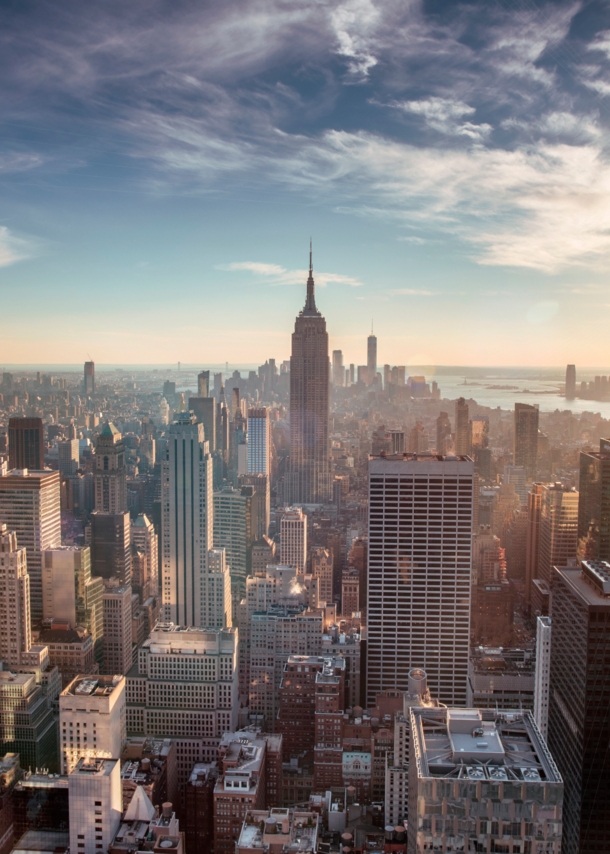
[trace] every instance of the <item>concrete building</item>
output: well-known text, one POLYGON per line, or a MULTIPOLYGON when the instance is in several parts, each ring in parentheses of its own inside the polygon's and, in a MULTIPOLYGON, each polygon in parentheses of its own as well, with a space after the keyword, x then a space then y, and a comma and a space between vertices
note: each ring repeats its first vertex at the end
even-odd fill
POLYGON ((213 482, 212 459, 202 424, 196 424, 194 414, 179 411, 176 420, 170 426, 166 453, 162 466, 162 589, 163 614, 165 621, 187 626, 204 627, 208 606, 206 595, 207 558, 209 549, 213 547, 213 482))
POLYGON ((88 673, 94 675, 98 673, 99 667, 95 660, 93 637, 84 630, 78 631, 72 628, 62 628, 46 628, 40 633, 39 642, 47 646, 50 666, 57 667, 61 675, 62 686, 66 686, 80 673, 88 673))
POLYGON ((76 474, 80 464, 79 443, 79 439, 70 439, 58 442, 58 466, 60 474, 62 478, 71 477, 76 474))
POLYGON ((334 350, 332 353, 332 379, 334 387, 342 387, 346 385, 346 373, 343 361, 343 354, 341 350, 334 350))
POLYGON ((103 611, 103 672, 107 674, 119 674, 125 676, 129 671, 133 664, 132 615, 132 590, 130 586, 116 587, 105 587, 102 595, 103 611))
POLYGON ((322 639, 324 619, 321 609, 309 612, 304 605, 292 607, 272 605, 264 612, 255 612, 251 618, 249 705, 251 718, 264 725, 268 731, 274 731, 279 705, 279 690, 285 665, 290 655, 320 655, 322 650, 322 639))
POLYGON ((367 362, 368 384, 372 384, 375 380, 377 371, 377 337, 371 332, 367 339, 367 362))
POLYGON ((252 488, 251 499, 251 535, 254 541, 259 541, 268 534, 270 522, 270 475, 264 474, 243 474, 238 479, 238 488, 248 487, 252 488))
POLYGON ((442 702, 463 704, 466 700, 470 622, 472 556, 472 528, 474 465, 468 457, 399 455, 371 458, 369 465, 367 706, 372 706, 377 694, 387 690, 407 690, 409 671, 419 665, 427 671, 431 692, 442 702))
POLYGON ((410 711, 412 707, 436 708, 439 704, 431 698, 427 685, 426 672, 420 669, 413 669, 409 675, 409 690, 402 693, 402 707, 399 712, 395 713, 393 751, 386 754, 385 769, 385 819, 387 825, 404 826, 408 817, 409 769, 411 734, 411 722, 410 711))
POLYGON ((125 465, 125 445, 121 434, 112 423, 108 422, 104 426, 97 439, 94 461, 95 510, 110 513, 122 513, 127 510, 126 470, 125 465))
POLYGON ((26 550, 18 547, 16 532, 9 532, 6 525, 0 523, 0 626, 0 660, 10 668, 19 668, 22 663, 23 654, 29 652, 31 647, 30 581, 27 569, 26 550))
POLYGON ((304 573, 307 562, 307 517, 299 507, 289 508, 283 513, 280 524, 280 564, 287 566, 294 566, 298 573, 304 573))
POLYGON ((514 414, 514 466, 521 466, 525 468, 527 483, 536 480, 538 448, 538 435, 539 411, 537 406, 519 403, 515 403, 514 414))
POLYGON ((37 417, 9 417, 8 432, 9 468, 20 470, 27 469, 35 471, 44 470, 44 439, 42 418, 37 417))
POLYGON ((239 837, 246 814, 252 810, 261 810, 278 802, 282 794, 273 791, 281 778, 281 736, 261 736, 249 731, 227 732, 221 740, 218 751, 221 774, 214 788, 214 854, 235 854, 235 844, 239 837))
POLYGON ((252 575, 254 576, 258 573, 262 572, 264 573, 268 566, 276 562, 276 543, 267 536, 264 536, 254 542, 252 549, 252 575))
POLYGON ((330 604, 334 601, 333 590, 333 554, 329 549, 321 547, 314 547, 311 551, 311 574, 319 580, 320 591, 319 589, 320 600, 330 604))
POLYGON ((160 592, 159 583, 158 560, 158 538, 153 524, 145 514, 141 513, 131 523, 132 565, 132 589, 139 595, 142 603, 151 596, 158 597, 160 592), (142 557, 138 561, 133 558, 138 555, 142 557))
POLYGON ((24 469, 16 469, 3 475, 0 467, 0 523, 6 523, 8 531, 15 531, 19 548, 25 548, 27 555, 27 568, 30 579, 30 602, 31 618, 33 622, 41 621, 43 612, 42 599, 42 551, 61 545, 60 481, 59 472, 49 470, 39 471, 24 469))
POLYGON ((264 474, 270 476, 271 472, 271 440, 269 415, 266 407, 248 409, 247 428, 247 474, 264 474))
POLYGON ((253 542, 252 523, 252 487, 243 487, 239 490, 229 486, 214 492, 213 499, 214 512, 213 527, 214 548, 225 548, 231 580, 231 586, 234 609, 244 596, 246 589, 246 580, 251 571, 251 550, 253 542))
POLYGON ((127 510, 116 513, 96 510, 91 513, 91 568, 93 576, 105 579, 116 579, 121 585, 129 585, 131 581, 131 533, 130 516, 127 510))
POLYGON ((212 850, 214 835, 214 789, 218 778, 219 770, 216 764, 196 763, 193 768, 185 785, 183 793, 184 811, 184 826, 186 851, 204 852, 212 850))
POLYGON ((198 423, 203 425, 204 429, 204 440, 208 442, 209 452, 213 454, 217 448, 216 429, 216 402, 215 397, 203 396, 197 397, 189 397, 189 410, 193 412, 198 423))
POLYGON ((553 854, 562 852, 562 821, 563 781, 530 712, 506 712, 489 710, 415 707, 410 710, 411 727, 411 749, 409 767, 408 851, 414 854, 431 850, 442 852, 485 850, 526 851, 530 840, 544 840, 544 851, 553 854))
POLYGON ((296 318, 292 342, 290 366, 290 469, 285 479, 285 501, 291 504, 316 504, 331 501, 331 489, 329 430, 329 373, 328 336, 325 319, 317 309, 315 301, 311 252, 306 301, 303 309, 296 318))
POLYGON ((348 568, 343 571, 342 577, 341 598, 341 612, 344 617, 351 618, 352 614, 359 611, 359 574, 357 569, 348 568))
POLYGON ((222 548, 215 548, 208 551, 207 572, 205 579, 205 594, 203 598, 202 618, 203 624, 206 628, 219 629, 232 626, 232 605, 231 580, 228 566, 226 560, 226 550, 222 548))
POLYGON ((345 701, 347 708, 354 708, 362 703, 363 691, 361 663, 362 641, 366 636, 366 628, 363 633, 356 631, 342 631, 340 625, 326 626, 322 641, 322 657, 342 658, 345 662, 345 701))
POLYGON ((469 408, 464 398, 460 398, 456 401, 455 414, 455 452, 458 456, 469 455, 471 452, 471 432, 469 418, 469 408))
POLYGON ((566 371, 565 390, 565 396, 567 400, 574 400, 576 396, 576 370, 575 365, 567 365, 566 371))
POLYGON ((93 361, 88 361, 84 363, 84 371, 83 390, 85 397, 92 396, 95 392, 95 365, 93 361))
POLYGON ((607 806, 610 795, 610 753, 599 747, 610 742, 610 680, 605 676, 610 648, 610 564, 602 561, 583 561, 580 568, 554 568, 552 580, 552 636, 549 683, 548 743, 565 783, 562 854, 578 854, 606 850, 610 833, 610 813, 607 806))
POLYGON ((526 606, 530 609, 532 600, 532 587, 534 579, 539 578, 540 534, 540 530, 543 484, 533 484, 528 497, 528 516, 526 542, 525 585, 525 594, 526 606))
MULTIPOLYGON (((99 664, 102 658, 103 630, 103 579, 98 577, 93 578, 91 574, 90 547, 60 546, 56 548, 45 550, 43 554, 43 618, 47 621, 65 623, 72 629, 81 626, 91 635, 95 661, 99 664)), ((78 672, 90 672, 81 668, 78 672)))
POLYGON ((551 618, 547 616, 539 616, 537 620, 536 653, 534 698, 534 716, 537 725, 545 740, 548 734, 549 692, 551 653, 551 618))
POLYGON ((221 735, 236 730, 238 710, 237 677, 237 630, 233 628, 210 630, 177 626, 171 623, 159 623, 138 652, 138 662, 127 676, 127 732, 135 736, 162 735, 176 740, 180 783, 186 782, 194 762, 214 762, 221 735))
POLYGON ((535 657, 533 653, 522 649, 478 647, 472 650, 469 662, 468 688, 466 704, 470 708, 489 709, 534 709, 535 681, 535 657))
POLYGON ((68 775, 69 791, 69 807, 70 851, 76 854, 97 854, 101 851, 108 851, 119 828, 122 814, 122 799, 120 777, 120 763, 118 758, 89 758, 81 758, 68 775))
POLYGON ((252 810, 247 812, 236 845, 236 854, 257 854, 261 852, 272 854, 282 851, 299 852, 299 854, 315 854, 319 851, 318 842, 321 819, 317 813, 304 810, 296 810, 276 808, 269 810, 252 810))
POLYGON ((77 765, 81 758, 87 759, 120 757, 126 738, 126 711, 125 678, 121 676, 100 676, 96 674, 89 676, 78 675, 59 695, 59 714, 61 761, 62 774, 69 774, 77 765))

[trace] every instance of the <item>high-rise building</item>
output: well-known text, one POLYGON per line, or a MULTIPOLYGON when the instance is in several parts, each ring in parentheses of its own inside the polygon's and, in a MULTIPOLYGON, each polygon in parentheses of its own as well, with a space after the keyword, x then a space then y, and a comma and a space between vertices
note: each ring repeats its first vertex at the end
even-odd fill
POLYGON ((375 380, 377 369, 377 337, 371 332, 367 339, 367 368, 369 384, 372 384, 375 380))
POLYGON ((487 850, 492 851, 535 851, 529 839, 544 840, 544 851, 553 854, 566 851, 562 844, 562 818, 563 782, 530 711, 518 712, 455 708, 414 708, 410 709, 411 752, 408 807, 408 851, 417 854, 433 850, 443 852, 487 850), (439 773, 453 782, 446 786, 439 785, 439 773), (518 810, 519 820, 508 821, 506 815, 515 815, 518 810), (441 754, 442 773, 437 764, 441 754))
POLYGON ((466 455, 470 455, 471 451, 471 434, 469 418, 469 408, 464 398, 459 398, 456 402, 455 413, 455 453, 459 456, 466 455))
POLYGON ((515 403, 514 412, 514 466, 524 466, 527 482, 535 481, 537 468, 539 411, 537 405, 515 403))
POLYGON ((331 550, 321 547, 314 547, 311 552, 311 575, 319 580, 319 594, 320 600, 330 604, 334 601, 333 590, 333 555, 331 550))
POLYGON ((583 561, 580 568, 554 568, 552 582, 552 635, 549 686, 548 745, 565 783, 562 854, 585 854, 607 851, 610 834, 610 753, 607 748, 610 741, 610 680, 606 674, 610 655, 610 564, 604 561, 583 561))
POLYGON ((542 735, 546 740, 548 733, 549 691, 551 648, 551 618, 547 616, 538 616, 537 621, 534 702, 534 717, 537 725, 542 735))
POLYGON ((92 576, 107 579, 115 578, 119 584, 126 586, 131 583, 131 535, 130 516, 128 511, 114 513, 95 510, 91 514, 91 558, 92 576))
POLYGON ((451 426, 447 412, 441 411, 436 421, 436 450, 438 454, 445 455, 447 454, 451 441, 451 426))
POLYGON ((268 534, 270 522, 270 476, 265 474, 243 474, 238 479, 238 487, 252 487, 251 506, 251 519, 252 537, 254 542, 260 540, 268 534))
POLYGON ((131 523, 132 565, 132 587, 139 595, 142 602, 152 596, 156 598, 159 594, 158 549, 158 538, 153 524, 145 514, 140 514, 131 523))
POLYGON ((405 440, 405 434, 403 430, 389 430, 388 433, 391 444, 390 449, 392 454, 399 454, 404 453, 406 449, 405 440))
POLYGON ((59 546, 53 549, 45 550, 43 554, 42 585, 43 607, 43 616, 45 620, 55 620, 68 624, 73 629, 77 626, 83 626, 92 637, 95 659, 100 663, 102 655, 103 623, 103 605, 102 601, 103 581, 101 577, 92 577, 90 547, 59 546))
POLYGON ((226 550, 222 548, 209 549, 208 556, 208 570, 205 577, 205 594, 202 599, 204 604, 201 617, 203 627, 214 629, 220 629, 233 626, 232 612, 231 578, 226 558, 226 550))
POLYGON ((186 779, 195 761, 214 761, 217 757, 218 746, 223 733, 234 732, 237 727, 238 708, 237 677, 237 632, 236 628, 214 629, 201 629, 160 622, 138 651, 138 666, 127 676, 127 733, 137 735, 156 735, 160 733, 177 741, 179 769, 186 779), (184 756, 184 747, 190 752, 184 756))
POLYGON ((330 502, 331 494, 329 431, 329 371, 328 338, 325 319, 317 309, 315 303, 312 259, 310 250, 310 264, 305 306, 296 319, 294 332, 292 336, 292 351, 290 365, 290 469, 286 477, 286 501, 293 504, 330 502))
POLYGON ((213 493, 214 516, 213 525, 214 548, 225 548, 231 580, 231 586, 234 611, 245 594, 246 588, 246 580, 251 570, 251 550, 253 542, 252 531, 252 512, 253 486, 244 486, 238 490, 228 486, 213 493))
POLYGON ((566 371, 565 390, 565 396, 567 400, 574 400, 576 396, 576 370, 575 365, 567 365, 566 371))
POLYGON ((42 419, 37 417, 10 417, 8 428, 9 458, 9 469, 21 469, 44 470, 44 448, 43 425, 42 419))
POLYGON ((16 531, 18 546, 27 550, 27 568, 30 579, 30 604, 32 621, 36 622, 42 619, 42 551, 61 545, 60 486, 59 472, 54 471, 35 471, 24 469, 16 469, 0 477, 0 523, 5 522, 9 531, 16 531))
POLYGON ((125 446, 120 433, 112 423, 108 422, 104 426, 97 440, 94 462, 95 504, 95 510, 113 513, 121 513, 127 510, 126 470, 125 465, 125 446))
POLYGON ((217 419, 216 412, 216 401, 214 397, 205 396, 207 397, 189 397, 189 408, 195 415, 197 422, 203 424, 204 428, 204 440, 209 443, 209 450, 211 454, 217 449, 216 438, 216 423, 217 419))
POLYGON ((117 674, 126 675, 133 665, 132 612, 132 589, 130 585, 122 587, 106 587, 102 595, 103 609, 103 654, 104 662, 103 669, 106 674, 117 674))
POLYGON ((204 626, 203 614, 207 612, 206 591, 207 555, 213 544, 213 484, 212 461, 208 443, 204 439, 204 429, 190 412, 177 413, 177 420, 170 425, 166 454, 162 467, 162 596, 164 620, 190 626, 204 626))
POLYGON ((22 663, 22 654, 30 651, 31 643, 30 595, 29 577, 27 569, 26 549, 18 547, 17 537, 14 531, 8 531, 6 525, 0 523, 0 626, 0 660, 10 668, 19 668, 22 663))
POLYGON ((82 758, 68 775, 70 851, 86 854, 97 854, 101 851, 109 851, 120 827, 123 809, 120 769, 120 759, 92 758, 82 758))
POLYGON ((247 429, 247 474, 261 473, 270 476, 271 450, 270 427, 269 416, 267 408, 261 407, 248 410, 247 429))
POLYGON ((610 561, 610 439, 600 439, 600 452, 581 452, 580 459, 578 526, 578 545, 579 557, 610 561))
POLYGON ((75 768, 80 759, 120 757, 126 741, 126 712, 125 677, 118 675, 107 676, 91 675, 78 675, 59 695, 59 718, 62 774, 68 774, 75 768))
POLYGON ((198 375, 198 397, 203 398, 208 398, 210 393, 210 371, 203 370, 198 375))
POLYGON ((567 566, 575 560, 577 552, 577 536, 579 495, 574 489, 563 488, 561 484, 543 485, 540 518, 540 535, 538 569, 538 577, 544 579, 550 587, 553 566, 567 566))
POLYGON ((333 385, 337 387, 342 387, 346 385, 346 373, 343 361, 343 354, 341 350, 334 350, 332 354, 332 377, 333 385))
POLYGON ((83 390, 85 397, 95 394, 95 365, 93 361, 88 361, 84 363, 84 373, 83 390))
POLYGON ((280 524, 280 564, 287 566, 294 566, 298 573, 304 573, 307 561, 307 517, 300 508, 294 507, 286 510, 282 516, 280 524))
POLYGON ((77 472, 80 463, 79 448, 79 439, 69 439, 62 441, 58 441, 58 468, 62 478, 71 477, 77 472))
POLYGON ((25 769, 47 768, 53 771, 57 770, 57 717, 52 709, 50 700, 41 684, 37 684, 39 678, 36 672, 14 672, 4 669, 0 674, 0 707, 2 711, 0 718, 0 750, 3 755, 10 752, 19 755, 21 767, 25 769))
POLYGON ((525 586, 525 596, 527 608, 531 607, 532 585, 534 579, 539 577, 540 537, 540 531, 542 500, 543 484, 533 484, 528 497, 528 515, 526 541, 525 586))
POLYGON ((526 472, 524 466, 508 465, 504 465, 502 484, 514 484, 515 491, 519 497, 522 506, 527 505, 528 497, 528 491, 526 481, 526 472))
POLYGON ((443 703, 464 704, 466 699, 468 666, 471 596, 473 495, 474 464, 463 456, 456 459, 434 456, 401 456, 372 457, 369 464, 368 610, 367 673, 368 705, 373 708, 376 695, 385 690, 407 690, 409 670, 422 665, 427 672, 432 692, 443 703))

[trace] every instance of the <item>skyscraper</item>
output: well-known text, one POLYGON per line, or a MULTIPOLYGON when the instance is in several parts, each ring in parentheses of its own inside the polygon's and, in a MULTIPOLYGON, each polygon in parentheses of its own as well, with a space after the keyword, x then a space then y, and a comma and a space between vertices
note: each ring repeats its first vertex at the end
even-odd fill
POLYGON ((285 566, 292 566, 296 568, 298 573, 304 573, 307 559, 307 517, 300 508, 288 508, 283 514, 280 525, 280 563, 285 566))
POLYGON ((127 510, 127 500, 125 458, 125 447, 121 434, 112 423, 108 422, 104 426, 97 440, 94 462, 95 504, 95 510, 113 513, 120 513, 127 510))
POLYGON ((248 409, 247 432, 247 474, 253 474, 257 473, 270 475, 270 461, 271 451, 269 415, 266 407, 248 409))
POLYGON ((464 398, 459 398, 456 402, 455 429, 455 452, 458 456, 471 454, 471 431, 469 419, 469 408, 464 398))
POLYGON ((538 446, 538 433, 539 411, 537 406, 519 403, 515 403, 514 414, 514 466, 524 466, 527 481, 532 482, 536 477, 538 446))
POLYGON ((576 558, 577 546, 578 506, 579 494, 572 489, 563 488, 561 484, 543 485, 542 492, 540 523, 540 548, 538 566, 538 577, 544 579, 550 587, 553 566, 567 566, 576 558))
POLYGON ((386 690, 408 690, 408 672, 415 666, 423 667, 428 675, 432 693, 443 703, 462 705, 466 703, 471 596, 474 463, 464 458, 450 459, 429 455, 387 456, 369 459, 369 480, 367 702, 372 708, 377 694, 386 690))
POLYGON ((372 330, 367 339, 367 368, 369 385, 375 381, 377 370, 377 339, 372 330))
POLYGON ((297 317, 292 338, 292 352, 290 366, 290 433, 291 441, 289 467, 286 486, 286 502, 293 504, 330 502, 331 492, 329 453, 329 372, 328 339, 325 319, 317 309, 315 304, 312 256, 310 248, 310 262, 306 301, 303 309, 297 317))
POLYGON ((93 361, 88 361, 84 363, 84 371, 83 392, 86 397, 95 394, 95 366, 93 361))
POLYGON ((0 634, 0 659, 10 668, 19 668, 22 664, 22 654, 30 651, 31 643, 30 597, 29 576, 27 570, 26 549, 18 547, 16 533, 8 531, 6 525, 0 523, 0 623, 2 627, 0 634))
POLYGON ((206 371, 201 371, 198 375, 198 397, 206 398, 209 397, 209 393, 210 389, 209 386, 210 370, 206 371))
POLYGON ((332 354, 332 377, 333 385, 337 387, 342 387, 346 385, 346 374, 343 362, 343 354, 341 350, 334 350, 332 354))
POLYGON ((214 547, 226 549, 226 560, 229 567, 234 610, 246 593, 246 580, 251 568, 251 550, 253 542, 252 529, 252 503, 254 487, 244 486, 238 489, 228 486, 214 492, 213 497, 214 516, 213 521, 213 533, 214 547))
POLYGON ((208 550, 213 547, 213 488, 212 459, 202 425, 196 423, 193 413, 180 412, 170 427, 166 455, 162 465, 162 594, 164 620, 188 626, 202 627, 207 609, 205 576, 207 572, 208 550))
POLYGON ((204 440, 208 442, 210 453, 214 452, 217 446, 216 441, 216 401, 214 397, 205 396, 201 397, 190 397, 188 404, 190 410, 194 412, 198 423, 204 424, 204 440))
POLYGON ((567 365, 566 371, 565 392, 565 396, 567 400, 574 400, 576 395, 576 370, 575 365, 567 365))
POLYGON ((9 531, 16 531, 18 546, 27 550, 27 566, 30 579, 30 599, 31 617, 34 622, 42 620, 42 551, 59 546, 61 542, 60 480, 58 471, 34 471, 21 469, 12 471, 4 476, 0 476, 0 523, 5 522, 9 531))
POLYGON ((79 467, 79 439, 69 439, 67 440, 58 442, 58 467, 62 478, 70 477, 74 475, 79 467))
POLYGON ((451 442, 451 426, 447 412, 441 411, 436 421, 436 449, 437 453, 443 455, 447 454, 448 449, 451 442))
POLYGON ((8 427, 9 449, 9 469, 21 469, 44 470, 44 450, 43 427, 42 419, 35 417, 30 418, 10 417, 8 427))
POLYGON ((581 452, 580 459, 578 525, 578 548, 580 557, 610 561, 610 439, 600 439, 600 452, 581 452))
POLYGON ((93 576, 107 579, 115 578, 119 584, 126 585, 131 584, 131 552, 130 519, 129 512, 114 513, 96 510, 91 513, 91 566, 93 576))
POLYGON ((540 529, 543 485, 534 483, 528 497, 528 515, 526 541, 525 586, 525 597, 528 611, 531 605, 532 583, 534 579, 539 577, 540 535, 540 529))
POLYGON ((610 798, 610 680, 607 675, 610 652, 610 563, 584 560, 580 568, 554 568, 552 580, 552 635, 549 686, 548 745, 565 783, 562 853, 567 854, 587 854, 607 851, 610 834, 610 812, 608 805, 610 798))

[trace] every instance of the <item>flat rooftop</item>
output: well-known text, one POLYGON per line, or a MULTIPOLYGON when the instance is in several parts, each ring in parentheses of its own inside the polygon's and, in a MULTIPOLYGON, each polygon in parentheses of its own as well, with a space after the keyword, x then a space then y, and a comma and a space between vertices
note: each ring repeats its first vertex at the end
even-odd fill
POLYGON ((561 782, 560 774, 530 712, 468 709, 414 708, 410 712, 418 774, 420 778, 457 778, 476 781, 480 780, 538 782, 561 782))
POLYGON ((554 567, 554 572, 558 573, 567 583, 578 597, 588 606, 596 606, 606 608, 610 607, 610 593, 605 593, 607 582, 602 574, 600 564, 606 562, 599 562, 585 561, 581 567, 554 567), (588 566, 588 571, 584 569, 588 566))
POLYGON ((81 757, 70 776, 109 776, 112 772, 119 761, 116 759, 111 759, 87 757, 81 757))
POLYGON ((259 849, 266 852, 272 844, 274 850, 284 850, 292 852, 316 852, 318 832, 318 817, 314 812, 294 811, 287 809, 276 808, 269 810, 255 810, 247 813, 244 822, 236 848, 259 849), (263 823, 263 829, 259 826, 263 823))
POLYGON ((124 677, 120 676, 88 675, 79 675, 61 692, 61 696, 70 696, 83 697, 87 696, 98 697, 111 695, 116 688, 124 681, 124 677))
POLYGON ((466 455, 447 455, 428 453, 417 453, 405 452, 403 453, 384 453, 377 455, 369 455, 369 461, 375 461, 384 460, 390 462, 468 462, 473 463, 472 458, 466 455))

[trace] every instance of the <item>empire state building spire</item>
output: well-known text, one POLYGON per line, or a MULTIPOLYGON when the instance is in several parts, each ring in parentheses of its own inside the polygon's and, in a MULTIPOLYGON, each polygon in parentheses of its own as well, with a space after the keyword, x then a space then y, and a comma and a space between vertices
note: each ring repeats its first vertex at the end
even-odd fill
POLYGON ((312 242, 310 237, 309 269, 309 274, 307 282, 307 291, 305 307, 302 312, 302 315, 309 316, 321 316, 316 307, 314 290, 315 286, 313 276, 312 247, 312 242))

